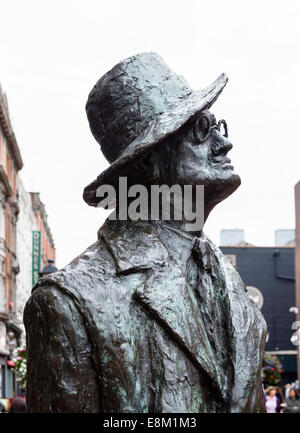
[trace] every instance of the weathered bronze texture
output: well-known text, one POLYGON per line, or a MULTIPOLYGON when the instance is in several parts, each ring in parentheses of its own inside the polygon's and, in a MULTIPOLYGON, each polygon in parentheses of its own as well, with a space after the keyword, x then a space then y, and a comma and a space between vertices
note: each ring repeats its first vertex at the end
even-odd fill
MULTIPOLYGON (((185 230, 185 221, 118 220, 112 221, 108 219, 98 231, 98 241, 63 269, 41 279, 35 287, 24 311, 28 351, 28 379, 27 400, 29 412, 265 412, 264 399, 260 376, 266 333, 266 324, 259 310, 247 296, 246 289, 238 274, 215 245, 200 231, 191 233, 185 230)), ((138 181, 148 187, 153 184, 205 185, 205 220, 217 203, 229 196, 240 184, 240 178, 234 172, 227 155, 232 146, 225 121, 218 122, 209 110, 228 80, 224 74, 205 90, 196 92, 180 77, 170 70, 160 57, 153 53, 145 53, 127 59, 116 66, 99 80, 89 96, 87 111, 91 129, 104 154, 111 163, 110 167, 85 189, 84 200, 92 206, 98 206, 97 188, 105 183, 116 185, 119 176, 127 176, 131 183, 138 181)))

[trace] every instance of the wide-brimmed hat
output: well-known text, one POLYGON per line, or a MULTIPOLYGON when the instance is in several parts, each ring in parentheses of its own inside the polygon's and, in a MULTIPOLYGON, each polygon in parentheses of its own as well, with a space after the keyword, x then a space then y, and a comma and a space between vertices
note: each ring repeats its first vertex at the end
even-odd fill
POLYGON ((228 81, 227 75, 222 74, 209 86, 202 90, 192 90, 184 78, 174 73, 158 54, 150 52, 140 54, 123 60, 103 76, 96 84, 89 95, 86 107, 87 115, 92 133, 100 145, 104 156, 112 164, 84 189, 83 198, 90 206, 98 206, 101 199, 97 195, 98 187, 105 184, 117 185, 119 176, 125 176, 130 174, 130 169, 135 162, 168 136, 176 132, 198 113, 210 107, 216 100, 228 81))

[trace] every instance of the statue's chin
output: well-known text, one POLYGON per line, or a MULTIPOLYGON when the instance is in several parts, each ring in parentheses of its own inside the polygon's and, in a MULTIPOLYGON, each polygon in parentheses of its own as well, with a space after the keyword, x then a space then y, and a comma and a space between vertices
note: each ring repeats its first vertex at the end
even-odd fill
POLYGON ((206 184, 204 190, 205 197, 205 201, 214 204, 214 205, 222 201, 231 195, 241 184, 241 180, 240 176, 235 173, 231 172, 226 172, 226 176, 222 176, 215 179, 206 184))
POLYGON ((237 174, 232 172, 228 178, 225 182, 227 184, 228 181, 228 186, 231 186, 233 193, 241 184, 241 179, 239 175, 237 174))

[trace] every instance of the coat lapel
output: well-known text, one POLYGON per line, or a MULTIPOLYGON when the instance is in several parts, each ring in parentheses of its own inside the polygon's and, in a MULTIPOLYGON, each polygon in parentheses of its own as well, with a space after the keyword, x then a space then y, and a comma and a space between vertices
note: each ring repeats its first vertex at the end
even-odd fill
POLYGON ((209 376, 210 380, 220 396, 224 396, 223 382, 221 373, 216 363, 216 359, 207 336, 206 330, 201 317, 199 313, 198 304, 195 294, 186 283, 185 279, 180 270, 174 262, 169 261, 159 273, 155 272, 151 272, 150 276, 144 284, 137 288, 134 295, 136 299, 169 334, 201 372, 209 376))
POLYGON ((233 386, 231 398, 231 412, 240 412, 243 407, 245 412, 252 411, 251 406, 251 399, 255 391, 255 387, 260 384, 260 375, 265 345, 265 340, 267 331, 265 321, 261 313, 253 301, 249 299, 245 286, 238 273, 227 260, 220 250, 203 234, 199 248, 201 249, 202 265, 215 279, 221 281, 226 291, 230 321, 230 335, 226 350, 231 350, 231 359, 233 367, 233 376, 232 380, 233 386))
POLYGON ((199 311, 199 303, 196 292, 187 284, 186 277, 176 262, 169 254, 167 250, 158 237, 152 226, 148 223, 140 221, 133 224, 127 221, 110 222, 100 230, 99 235, 103 238, 115 261, 118 274, 126 274, 136 272, 147 272, 146 281, 136 289, 133 296, 162 327, 201 372, 207 375, 220 398, 226 399, 227 393, 223 375, 218 365, 199 311))

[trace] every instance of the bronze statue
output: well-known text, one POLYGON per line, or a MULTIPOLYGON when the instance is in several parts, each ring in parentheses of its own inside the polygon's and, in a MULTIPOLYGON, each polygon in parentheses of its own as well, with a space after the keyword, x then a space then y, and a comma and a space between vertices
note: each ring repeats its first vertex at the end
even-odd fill
MULTIPOLYGON (((42 278, 34 288, 24 313, 28 351, 28 375, 27 404, 31 412, 265 412, 260 375, 266 334, 266 324, 259 310, 247 295, 245 286, 239 276, 220 251, 205 235, 202 230, 188 231, 184 219, 143 218, 136 220, 120 218, 121 206, 115 202, 106 207, 116 207, 115 219, 108 219, 100 229, 95 243, 63 269, 42 278)), ((103 205, 98 194, 100 185, 112 185, 118 190, 119 177, 126 177, 129 185, 141 184, 148 190, 151 185, 204 185, 204 221, 216 204, 229 196, 240 184, 240 178, 234 172, 227 154, 232 147, 225 120, 218 122, 209 110, 227 83, 227 77, 223 74, 210 86, 200 91, 193 91, 184 79, 173 72, 156 53, 143 53, 122 61, 100 79, 90 93, 86 107, 91 130, 111 165, 84 189, 84 200, 91 206, 103 205)))

